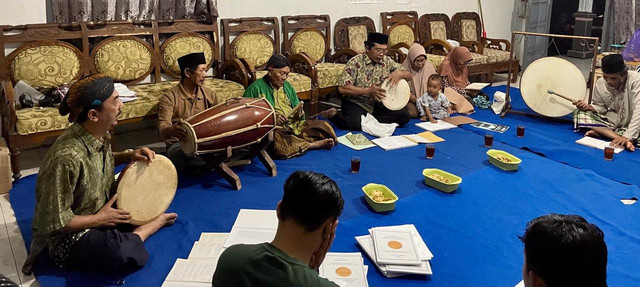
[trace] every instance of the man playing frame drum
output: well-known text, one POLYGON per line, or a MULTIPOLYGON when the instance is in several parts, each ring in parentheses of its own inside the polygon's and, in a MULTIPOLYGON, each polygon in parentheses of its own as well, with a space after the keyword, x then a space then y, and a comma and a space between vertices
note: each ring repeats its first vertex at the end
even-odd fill
POLYGON ((185 155, 180 146, 180 142, 185 142, 187 139, 186 131, 180 126, 180 121, 216 105, 218 102, 215 92, 203 86, 205 80, 207 69, 206 61, 204 53, 193 53, 178 58, 178 62, 181 72, 181 79, 180 83, 163 95, 159 102, 158 121, 158 130, 160 134, 165 140, 168 157, 178 169, 183 169, 189 167, 197 167, 206 168, 207 162, 200 157, 185 155))
POLYGON ((603 77, 597 81, 591 105, 584 101, 577 101, 575 104, 579 110, 574 115, 574 129, 589 128, 585 136, 602 137, 612 140, 611 146, 625 148, 631 151, 636 150, 634 145, 638 145, 638 138, 640 131, 640 74, 635 71, 628 71, 621 54, 614 54, 603 57, 602 64, 603 77))
POLYGON ((145 161, 149 163, 154 160, 155 153, 147 148, 111 153, 110 132, 117 124, 117 118, 123 106, 112 79, 103 75, 97 74, 80 79, 71 88, 59 108, 61 115, 69 115, 69 121, 73 123, 56 141, 46 154, 36 183, 36 203, 33 224, 33 240, 31 244, 31 252, 21 271, 30 273, 36 258, 43 250, 47 250, 48 255, 57 266, 65 268, 74 268, 105 272, 137 269, 143 266, 149 256, 143 242, 161 228, 174 223, 177 218, 176 213, 164 213, 149 223, 135 227, 130 231, 124 231, 121 224, 129 223, 130 215, 128 211, 112 208, 116 198, 114 194, 114 166, 129 161, 145 161))

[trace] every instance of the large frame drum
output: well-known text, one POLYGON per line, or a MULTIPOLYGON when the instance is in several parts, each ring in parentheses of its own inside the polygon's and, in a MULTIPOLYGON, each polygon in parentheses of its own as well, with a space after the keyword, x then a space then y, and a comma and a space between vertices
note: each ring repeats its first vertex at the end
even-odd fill
POLYGON ((222 151, 230 147, 234 149, 245 147, 260 142, 267 134, 273 130, 276 124, 276 119, 274 109, 266 99, 246 98, 234 98, 199 113, 181 122, 181 126, 187 133, 187 142, 181 142, 181 148, 186 155, 191 156, 222 151))

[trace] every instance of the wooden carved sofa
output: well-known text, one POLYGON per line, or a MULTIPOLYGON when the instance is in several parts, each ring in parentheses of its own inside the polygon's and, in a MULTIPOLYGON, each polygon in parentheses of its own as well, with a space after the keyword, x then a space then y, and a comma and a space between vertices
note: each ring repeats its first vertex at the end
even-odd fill
MULTIPOLYGON (((21 149, 36 146, 62 133, 70 124, 66 117, 60 116, 56 108, 21 108, 14 97, 13 86, 21 80, 38 89, 46 89, 76 80, 81 77, 96 72, 107 74, 137 93, 138 100, 125 103, 120 119, 120 125, 157 117, 158 99, 168 90, 178 83, 180 71, 176 59, 191 52, 204 52, 209 67, 219 67, 218 30, 215 24, 198 22, 193 20, 135 22, 127 21, 101 23, 43 24, 16 26, 2 26, 0 37, 0 63, 2 134, 7 140, 11 153, 13 178, 20 178, 19 154, 21 149), (18 47, 5 57, 4 49, 18 47)), ((244 91, 243 82, 248 82, 248 75, 242 71, 243 67, 235 61, 224 64, 225 70, 218 69, 218 78, 208 78, 204 84, 215 91, 220 99, 242 96, 244 91), (229 78, 235 81, 223 80, 219 78, 229 78)))

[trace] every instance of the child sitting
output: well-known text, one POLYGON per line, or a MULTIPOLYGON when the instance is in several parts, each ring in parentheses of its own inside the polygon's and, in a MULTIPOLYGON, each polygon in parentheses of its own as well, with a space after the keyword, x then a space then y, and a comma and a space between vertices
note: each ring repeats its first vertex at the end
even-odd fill
POLYGON ((452 112, 451 105, 447 98, 443 93, 443 82, 442 77, 436 74, 432 74, 428 79, 427 88, 427 92, 417 100, 417 107, 422 121, 428 120, 433 123, 437 123, 437 119, 442 119, 448 117, 452 112))

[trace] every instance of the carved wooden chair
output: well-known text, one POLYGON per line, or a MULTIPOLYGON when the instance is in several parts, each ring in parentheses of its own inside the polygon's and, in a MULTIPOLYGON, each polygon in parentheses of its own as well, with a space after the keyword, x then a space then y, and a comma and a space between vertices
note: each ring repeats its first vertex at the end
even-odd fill
POLYGON ((329 62, 345 63, 352 57, 360 53, 365 53, 365 42, 367 38, 367 34, 371 32, 376 32, 376 28, 373 20, 366 16, 356 16, 354 17, 342 18, 335 23, 334 32, 334 44, 335 54, 330 57, 329 62))
POLYGON ((383 33, 388 34, 389 36, 389 47, 392 49, 397 49, 404 48, 408 50, 411 45, 417 41, 417 28, 418 16, 416 11, 398 11, 396 12, 384 12, 380 13, 382 19, 383 33))
MULTIPOLYGON (((280 53, 280 31, 277 17, 268 17, 262 18, 254 17, 251 18, 222 19, 223 34, 224 42, 224 57, 225 61, 230 61, 237 60, 241 61, 250 75, 248 84, 266 75, 266 64, 269 58, 275 53, 280 53)), ((292 85, 296 91, 298 96, 301 100, 311 100, 312 104, 315 102, 316 94, 316 90, 312 85, 312 79, 308 76, 293 72, 289 76, 288 80, 292 85)))
MULTIPOLYGON (((452 19, 453 33, 452 37, 462 43, 479 43, 480 48, 478 49, 479 53, 488 57, 492 66, 493 72, 508 72, 510 64, 509 61, 510 55, 511 43, 507 40, 486 38, 482 37, 482 24, 479 15, 474 12, 460 12, 453 15, 452 19)), ((512 83, 517 80, 519 68, 519 62, 513 58, 511 65, 513 72, 512 83)))
POLYGON ((290 58, 293 67, 293 71, 299 73, 309 76, 312 80, 313 86, 318 89, 318 97, 329 94, 335 91, 340 84, 340 77, 345 67, 345 64, 337 63, 331 63, 330 34, 330 19, 329 15, 304 15, 300 16, 282 16, 283 36, 283 48, 284 54, 290 58))

